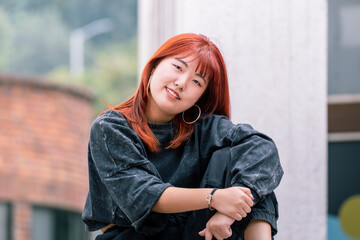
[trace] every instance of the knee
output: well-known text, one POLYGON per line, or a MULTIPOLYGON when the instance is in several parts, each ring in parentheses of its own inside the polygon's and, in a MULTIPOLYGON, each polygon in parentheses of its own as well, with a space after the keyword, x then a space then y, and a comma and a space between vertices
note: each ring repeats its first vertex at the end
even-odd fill
POLYGON ((270 240, 272 239, 271 226, 267 221, 257 219, 250 222, 250 223, 245 230, 244 235, 245 240, 270 240))

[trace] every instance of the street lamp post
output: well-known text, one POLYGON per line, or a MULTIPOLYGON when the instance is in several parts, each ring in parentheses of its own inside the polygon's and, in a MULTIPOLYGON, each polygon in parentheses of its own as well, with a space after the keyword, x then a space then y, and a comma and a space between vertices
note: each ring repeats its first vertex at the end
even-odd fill
POLYGON ((86 25, 71 32, 70 39, 70 72, 75 75, 79 75, 83 74, 84 70, 84 45, 85 41, 98 35, 104 33, 112 31, 113 25, 110 19, 105 18, 98 20, 94 21, 86 25))

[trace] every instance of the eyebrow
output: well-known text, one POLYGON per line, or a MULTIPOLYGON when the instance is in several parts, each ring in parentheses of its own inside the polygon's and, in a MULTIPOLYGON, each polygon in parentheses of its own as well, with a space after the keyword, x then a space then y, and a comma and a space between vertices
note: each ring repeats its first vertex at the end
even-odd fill
POLYGON ((205 83, 206 85, 207 82, 205 78, 205 76, 204 78, 201 74, 197 73, 195 74, 200 77, 202 80, 203 78, 203 80, 205 83))
POLYGON ((174 58, 179 61, 183 64, 188 68, 188 64, 183 60, 178 58, 174 58))
MULTIPOLYGON (((207 82, 205 78, 205 77, 198 73, 196 73, 194 74, 201 78, 204 82, 206 85, 207 82)), ((188 68, 188 64, 184 61, 182 59, 176 58, 174 58, 186 66, 186 68, 188 68)))

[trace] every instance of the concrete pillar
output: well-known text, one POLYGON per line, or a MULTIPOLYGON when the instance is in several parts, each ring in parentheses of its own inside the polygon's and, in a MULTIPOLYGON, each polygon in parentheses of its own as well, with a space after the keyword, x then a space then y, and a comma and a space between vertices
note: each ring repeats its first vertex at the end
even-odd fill
POLYGON ((200 33, 209 36, 223 52, 229 73, 232 108, 232 120, 237 123, 248 122, 257 129, 270 135, 277 144, 285 174, 280 186, 276 191, 280 206, 279 233, 275 239, 326 239, 327 209, 327 129, 326 125, 327 71, 327 0, 279 0, 273 1, 251 0, 230 0, 226 1, 210 0, 173 0, 171 7, 162 4, 162 8, 150 9, 156 5, 139 1, 139 22, 144 23, 139 27, 140 59, 143 63, 147 52, 153 51, 160 45, 159 40, 166 41, 165 34, 154 36, 155 32, 148 32, 154 25, 167 26, 166 18, 161 21, 147 19, 149 15, 160 14, 168 7, 175 10, 170 22, 172 26, 168 33, 172 35, 184 32, 200 33), (153 14, 141 15, 142 11, 154 11, 153 14), (148 48, 144 47, 145 41, 148 48))
POLYGON ((138 41, 139 57, 138 72, 141 73, 147 61, 153 54, 162 43, 167 39, 175 35, 176 31, 175 27, 176 15, 176 6, 175 1, 153 0, 138 0, 138 41))

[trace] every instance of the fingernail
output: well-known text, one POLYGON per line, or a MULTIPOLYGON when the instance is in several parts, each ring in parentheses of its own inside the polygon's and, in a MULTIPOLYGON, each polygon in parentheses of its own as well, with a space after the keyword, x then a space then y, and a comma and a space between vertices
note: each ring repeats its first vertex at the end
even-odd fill
POLYGON ((251 193, 250 195, 252 199, 253 201, 254 199, 254 197, 251 193))

